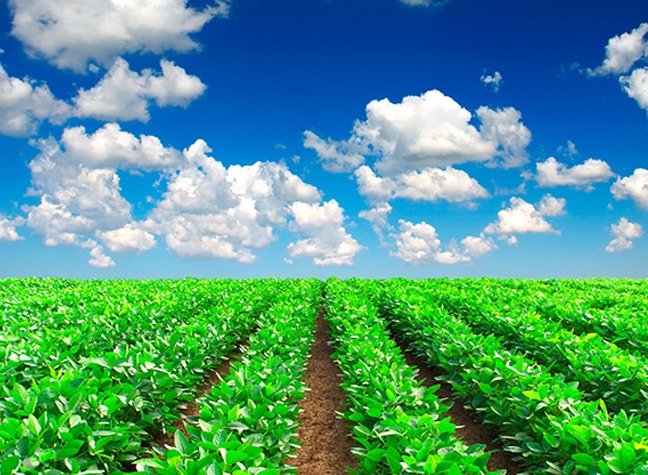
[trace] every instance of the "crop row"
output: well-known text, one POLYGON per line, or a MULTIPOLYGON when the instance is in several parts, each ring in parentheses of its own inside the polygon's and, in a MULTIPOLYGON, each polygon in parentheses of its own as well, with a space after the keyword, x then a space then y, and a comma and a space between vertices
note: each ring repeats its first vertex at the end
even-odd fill
POLYGON ((138 470, 159 474, 188 474, 277 475, 281 473, 297 473, 284 462, 297 446, 295 434, 299 410, 297 401, 303 397, 304 385, 301 380, 312 342, 316 316, 319 311, 322 282, 314 280, 301 280, 284 292, 269 310, 259 316, 259 329, 249 338, 249 344, 240 361, 232 363, 229 374, 196 402, 201 411, 196 425, 187 424, 188 439, 180 430, 175 433, 175 446, 158 457, 140 460, 137 464, 138 470))
POLYGON ((0 393, 0 454, 2 473, 40 474, 77 473, 118 473, 150 449, 153 433, 162 430, 178 417, 178 406, 193 397, 194 389, 210 367, 215 366, 254 325, 256 315, 265 308, 279 290, 279 282, 268 282, 263 286, 252 283, 223 282, 207 284, 203 291, 191 282, 78 283, 78 288, 65 282, 57 302, 55 289, 27 289, 20 306, 20 295, 5 301, 0 358, 4 361, 0 393), (47 290, 40 300, 38 290, 47 290))
POLYGON ((384 321, 378 317, 376 308, 366 296, 344 281, 329 279, 326 286, 326 309, 336 350, 333 356, 342 370, 344 381, 342 385, 349 397, 345 418, 354 423, 353 432, 355 440, 361 445, 353 450, 360 461, 358 473, 370 475, 397 474, 494 474, 485 469, 489 454, 484 452, 484 446, 467 446, 454 435, 455 427, 444 414, 447 410, 434 393, 438 386, 426 389, 415 378, 415 370, 407 364, 398 347, 390 337, 384 321))
POLYGON ((435 304, 433 296, 418 284, 392 280, 383 284, 365 283, 365 290, 376 299, 383 315, 404 338, 412 343, 414 349, 431 363, 443 368, 456 391, 487 423, 496 427, 507 444, 507 450, 519 453, 524 464, 529 467, 529 473, 570 474, 582 473, 607 475, 611 473, 638 474, 648 473, 648 430, 637 416, 626 414, 623 410, 613 417, 609 415, 603 400, 587 402, 575 384, 567 383, 562 375, 553 375, 544 367, 528 359, 519 353, 506 349, 496 337, 475 333, 468 324, 435 304))

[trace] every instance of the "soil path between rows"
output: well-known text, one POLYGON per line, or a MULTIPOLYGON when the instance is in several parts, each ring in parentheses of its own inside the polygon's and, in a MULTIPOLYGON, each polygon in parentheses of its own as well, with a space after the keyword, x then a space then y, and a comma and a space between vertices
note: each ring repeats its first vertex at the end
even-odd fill
POLYGON ((185 424, 193 424, 189 419, 200 416, 200 410, 196 403, 197 399, 210 391, 215 384, 220 384, 220 382, 229 372, 232 363, 239 360, 242 354, 242 349, 243 342, 239 342, 234 348, 223 360, 219 365, 208 373, 201 384, 197 389, 195 400, 186 402, 179 410, 181 417, 173 423, 173 429, 169 430, 165 433, 156 434, 153 441, 154 445, 161 447, 174 446, 174 436, 175 430, 180 430, 186 437, 188 435, 185 424))
POLYGON ((304 444, 298 449, 296 457, 287 461, 290 465, 296 467, 299 475, 342 475, 348 473, 345 467, 357 468, 357 462, 350 450, 355 444, 350 435, 347 421, 338 417, 336 413, 344 410, 345 391, 340 387, 341 380, 340 371, 337 365, 331 357, 332 349, 327 342, 329 327, 322 311, 317 318, 315 337, 311 352, 311 356, 305 372, 305 383, 310 390, 305 393, 305 398, 298 402, 301 408, 301 424, 297 432, 298 443, 304 444))
POLYGON ((487 451, 492 452, 486 467, 491 471, 505 469, 507 475, 515 475, 525 471, 519 464, 514 461, 509 453, 502 450, 502 445, 496 440, 497 434, 482 424, 475 422, 475 414, 464 407, 462 402, 453 395, 451 384, 441 381, 437 381, 436 377, 442 374, 439 370, 430 368, 408 349, 407 344, 400 340, 394 339, 400 348, 407 361, 408 365, 418 368, 418 380, 424 380, 423 385, 427 387, 437 384, 441 386, 435 393, 441 400, 453 405, 446 414, 457 427, 455 431, 456 436, 469 445, 478 444, 485 444, 487 451))

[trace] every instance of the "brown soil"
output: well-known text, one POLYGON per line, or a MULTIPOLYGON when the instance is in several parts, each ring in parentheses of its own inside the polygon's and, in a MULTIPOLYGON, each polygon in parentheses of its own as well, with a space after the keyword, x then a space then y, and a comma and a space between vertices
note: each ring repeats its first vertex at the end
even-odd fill
POLYGON ((511 454, 502 450, 502 445, 496 440, 497 434, 480 423, 475 422, 475 413, 464 407, 461 401, 454 397, 451 384, 441 381, 437 381, 436 377, 442 374, 439 370, 430 368, 412 353, 403 342, 395 340, 401 349, 409 365, 418 368, 418 380, 424 379, 423 385, 427 387, 437 384, 442 385, 434 394, 447 403, 452 403, 452 406, 446 414, 456 426, 455 434, 468 445, 479 444, 485 444, 487 451, 492 452, 486 467, 490 470, 496 470, 505 469, 507 475, 514 475, 524 472, 523 468, 513 460, 511 454))
MULTIPOLYGON (((180 410, 181 418, 173 422, 172 429, 154 435, 153 445, 160 447, 174 446, 174 434, 176 430, 180 430, 186 437, 188 434, 185 425, 187 424, 196 425, 190 418, 199 417, 200 411, 194 399, 180 406, 180 410)), ((211 390, 214 384, 219 384, 225 375, 229 372, 231 364, 239 359, 242 353, 239 345, 214 369, 210 371, 203 381, 203 383, 197 387, 196 400, 211 390)))
POLYGON ((301 409, 301 424, 297 433, 298 440, 302 445, 299 449, 295 458, 289 461, 290 465, 296 467, 299 475, 339 475, 347 473, 346 466, 357 468, 357 462, 349 450, 355 445, 345 420, 337 417, 336 412, 343 412, 345 393, 340 386, 341 379, 338 367, 331 357, 332 350, 327 343, 328 324, 322 312, 318 317, 315 333, 315 339, 311 352, 311 357, 305 372, 305 383, 310 390, 306 392, 306 397, 299 402, 301 409))

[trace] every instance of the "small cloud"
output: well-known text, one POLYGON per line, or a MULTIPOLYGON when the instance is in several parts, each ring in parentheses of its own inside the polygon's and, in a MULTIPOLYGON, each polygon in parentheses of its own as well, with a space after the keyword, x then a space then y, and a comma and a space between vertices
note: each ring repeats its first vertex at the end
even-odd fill
MULTIPOLYGON (((510 237, 515 234, 536 233, 546 233, 559 234, 545 218, 562 215, 567 201, 563 198, 556 198, 547 193, 538 204, 533 205, 518 197, 512 197, 509 201, 510 206, 498 212, 498 220, 490 224, 483 230, 487 234, 498 234, 511 243, 510 237)), ((517 243, 517 238, 512 242, 517 243)))
POLYGON ((566 146, 559 146, 557 151, 563 155, 570 157, 573 157, 579 154, 579 153, 574 143, 570 140, 568 140, 566 146))
POLYGON ((611 38, 606 47, 606 57, 602 65, 594 69, 588 69, 587 72, 590 76, 600 76, 610 74, 622 74, 628 72, 638 60, 648 55, 648 43, 644 38, 648 30, 648 23, 643 23, 630 32, 626 32, 611 38))
POLYGON ((495 71, 495 73, 491 75, 486 75, 485 70, 480 78, 481 82, 483 82, 486 87, 490 87, 494 92, 498 92, 500 88, 503 81, 502 75, 499 71, 495 71))
POLYGON ((622 217, 618 224, 611 224, 611 233, 614 237, 605 250, 608 253, 620 252, 631 249, 633 246, 633 239, 640 238, 643 234, 643 230, 641 224, 629 222, 625 217, 622 217))
POLYGON ((539 185, 543 187, 568 186, 573 186, 579 188, 583 188, 587 191, 592 191, 594 183, 606 182, 615 175, 609 165, 604 161, 590 158, 583 163, 570 168, 563 164, 557 161, 554 157, 550 157, 546 161, 537 163, 536 166, 537 173, 535 178, 539 185))
POLYGON ((633 200, 637 206, 647 211, 648 211, 648 170, 643 168, 637 168, 630 177, 619 178, 611 187, 611 193, 616 200, 628 199, 629 198, 633 200))

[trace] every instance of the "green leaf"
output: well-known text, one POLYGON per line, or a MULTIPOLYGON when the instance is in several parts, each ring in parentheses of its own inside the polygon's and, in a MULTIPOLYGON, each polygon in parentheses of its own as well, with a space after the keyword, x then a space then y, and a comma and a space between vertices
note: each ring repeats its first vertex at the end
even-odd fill
POLYGON ((580 453, 572 455, 572 458, 579 464, 587 467, 596 465, 596 461, 593 457, 588 454, 584 453, 580 453))
POLYGON ((20 457, 16 456, 10 456, 3 460, 0 466, 0 475, 11 475, 15 469, 19 466, 21 461, 20 457))

